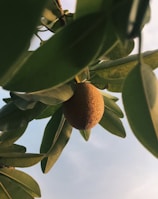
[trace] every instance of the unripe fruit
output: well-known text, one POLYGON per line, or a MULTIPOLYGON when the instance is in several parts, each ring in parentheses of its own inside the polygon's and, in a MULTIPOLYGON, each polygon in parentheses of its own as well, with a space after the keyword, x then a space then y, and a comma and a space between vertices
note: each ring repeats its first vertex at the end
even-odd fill
POLYGON ((76 89, 73 96, 67 101, 66 100, 63 104, 63 110, 65 117, 71 125, 77 129, 82 130, 86 130, 90 129, 96 125, 101 119, 103 115, 104 111, 104 101, 102 96, 98 89, 96 87, 89 83, 83 82, 85 83, 77 83, 76 85, 76 89))

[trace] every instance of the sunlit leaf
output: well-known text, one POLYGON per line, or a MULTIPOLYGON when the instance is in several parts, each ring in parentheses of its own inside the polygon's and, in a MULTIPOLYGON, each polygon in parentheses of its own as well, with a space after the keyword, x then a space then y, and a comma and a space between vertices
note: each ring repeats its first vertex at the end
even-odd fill
POLYGON ((125 81, 123 91, 122 93, 123 101, 124 106, 129 123, 133 132, 137 138, 151 153, 157 157, 158 157, 158 140, 156 136, 156 135, 158 131, 158 124, 157 120, 158 114, 158 89, 156 77, 154 75, 151 69, 148 65, 144 64, 137 64, 135 68, 131 71, 125 81))
MULTIPOLYGON (((0 83, 4 83, 1 80, 2 77, 7 75, 8 71, 12 68, 12 65, 22 53, 25 49, 29 47, 30 40, 34 32, 39 20, 44 6, 45 6, 46 0, 39 1, 37 0, 28 0, 23 2, 20 0, 16 0, 14 1, 2 1, 0 2, 1 12, 1 28, 0 37, 0 44, 1 42, 0 49, 1 54, 0 57, 1 61, 0 65, 0 83)), ((15 66, 13 71, 18 69, 15 66)))
POLYGON ((40 189, 36 181, 29 175, 23 172, 18 170, 5 168, 1 168, 0 170, 0 174, 6 176, 12 180, 14 184, 15 181, 22 189, 24 189, 29 194, 34 197, 39 197, 41 196, 40 189))
POLYGON ((36 164, 43 159, 44 155, 43 154, 39 154, 25 153, 0 153, 0 164, 8 166, 19 167, 27 167, 32 166, 36 164))
POLYGON ((121 121, 117 115, 113 112, 107 109, 105 109, 103 116, 100 122, 99 123, 102 127, 108 131, 113 134, 124 138, 126 135, 125 130, 121 121))
MULTIPOLYGON (((129 72, 133 69, 136 64, 138 59, 138 55, 132 55, 127 57, 112 61, 105 61, 101 63, 96 65, 94 69, 93 67, 93 74, 95 69, 95 71, 97 75, 104 79, 104 80, 107 84, 107 89, 110 91, 116 92, 120 92, 122 91, 123 83, 125 79, 129 72)), ((155 51, 149 51, 142 54, 144 62, 148 64, 152 69, 156 69, 158 66, 158 58, 157 60, 158 54, 158 50, 153 50, 155 51)))
POLYGON ((67 26, 57 33, 38 49, 34 52, 17 73, 12 77, 10 77, 10 81, 3 85, 5 89, 8 89, 14 91, 31 92, 58 86, 62 85, 74 78, 74 76, 80 72, 93 60, 99 49, 103 39, 106 23, 105 15, 101 14, 94 14, 83 17, 76 20, 72 23, 67 26))
POLYGON ((61 154, 64 148, 68 142, 69 141, 72 130, 72 126, 66 121, 68 120, 66 120, 62 128, 59 136, 55 143, 56 144, 52 143, 52 145, 49 150, 47 154, 49 156, 45 158, 44 158, 41 163, 42 171, 45 173, 47 173, 53 166, 61 154))

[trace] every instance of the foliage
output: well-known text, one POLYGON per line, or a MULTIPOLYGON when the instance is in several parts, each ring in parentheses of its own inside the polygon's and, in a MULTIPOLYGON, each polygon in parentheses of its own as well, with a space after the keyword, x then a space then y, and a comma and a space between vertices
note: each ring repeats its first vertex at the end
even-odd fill
MULTIPOLYGON (((0 76, 0 86, 9 91, 10 91, 10 98, 4 100, 5 104, 0 110, 0 159, 0 194, 3 199, 25 198, 30 199, 36 197, 40 197, 40 192, 38 184, 28 175, 14 168, 15 167, 27 167, 41 162, 41 168, 44 173, 48 172, 52 167, 59 157, 62 151, 71 137, 72 127, 64 117, 62 110, 62 103, 67 100, 73 95, 75 82, 89 81, 99 89, 103 96, 105 105, 104 115, 99 123, 106 131, 123 138, 127 136, 121 119, 124 115, 117 103, 117 97, 109 95, 107 91, 122 93, 122 97, 126 115, 133 132, 143 146, 156 157, 158 157, 158 124, 157 120, 158 114, 158 83, 153 71, 158 67, 158 50, 142 53, 140 52, 141 46, 140 41, 138 55, 130 55, 134 47, 135 37, 140 37, 142 29, 150 18, 150 6, 148 0, 128 1, 122 0, 118 1, 114 0, 97 0, 77 1, 75 13, 69 13, 68 10, 63 10, 59 0, 28 0, 22 3, 20 0, 15 0, 11 2, 5 1, 0 2, 1 10, 1 18, 2 18, 0 35, 1 41, 0 49, 1 53, 0 76), (26 153, 26 148, 15 143, 25 132, 29 123, 34 119, 50 118, 46 126, 40 148, 39 154, 26 153), (51 31, 54 35, 46 41, 41 40, 40 47, 34 51, 28 51, 32 35, 39 37, 38 33, 44 29, 47 31, 51 31)), ((81 130, 80 133, 86 141, 90 138, 91 130, 81 130)))

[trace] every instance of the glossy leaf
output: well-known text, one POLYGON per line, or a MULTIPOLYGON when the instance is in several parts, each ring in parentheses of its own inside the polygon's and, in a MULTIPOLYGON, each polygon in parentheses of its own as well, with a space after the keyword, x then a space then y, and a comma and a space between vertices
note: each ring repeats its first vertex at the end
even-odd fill
POLYGON ((81 134, 85 141, 88 141, 90 137, 91 131, 92 130, 80 130, 80 134, 81 134))
POLYGON ((99 123, 101 126, 109 132, 113 134, 124 138, 126 135, 125 130, 121 121, 117 115, 111 111, 107 109, 105 109, 103 116, 100 122, 99 123))
POLYGON ((122 93, 123 101, 124 106, 129 123, 133 132, 137 138, 151 153, 157 157, 158 157, 158 140, 156 136, 156 134, 158 131, 157 126, 158 104, 157 81, 151 69, 148 65, 144 64, 138 64, 129 74, 125 81, 123 91, 122 93))
POLYGON ((26 152, 26 148, 23 146, 15 144, 12 145, 7 147, 3 147, 3 146, 0 142, 0 153, 13 153, 11 152, 16 153, 25 153, 26 152))
POLYGON ((11 80, 7 84, 3 85, 5 89, 13 90, 14 91, 31 92, 54 87, 60 86, 71 80, 76 75, 80 72, 92 61, 101 45, 103 39, 105 28, 105 16, 102 14, 92 14, 76 20, 72 23, 67 26, 57 33, 44 44, 37 50, 35 51, 11 80), (95 23, 92 22, 95 21, 95 23))
POLYGON ((41 103, 37 103, 34 108, 29 110, 23 111, 17 108, 14 102, 10 102, 4 106, 0 109, 0 130, 6 132, 12 132, 16 130, 20 129, 20 130, 26 127, 29 121, 30 121, 40 114, 43 109, 44 111, 45 105, 41 103))
POLYGON ((52 143, 52 145, 49 150, 47 154, 49 156, 45 158, 44 158, 41 163, 42 171, 45 173, 47 173, 53 166, 61 154, 64 148, 68 142, 69 141, 72 130, 72 126, 67 122, 67 119, 64 123, 63 127, 62 128, 59 136, 55 143, 52 143))
POLYGON ((15 167, 27 167, 32 166, 36 164, 43 159, 44 155, 43 154, 39 154, 23 153, 0 153, 0 164, 3 165, 15 167))
MULTIPOLYGON (((132 55, 127 57, 112 61, 106 61, 99 64, 94 67, 96 68, 93 68, 93 73, 95 69, 95 71, 97 75, 104 79, 105 82, 107 82, 107 89, 110 91, 116 92, 120 92, 122 91, 123 83, 125 79, 129 72, 133 69, 137 62, 138 56, 139 55, 132 55)), ((158 58, 157 60, 158 54, 158 50, 153 50, 155 51, 149 51, 142 54, 144 62, 148 64, 152 69, 156 69, 158 66, 158 58)))
MULTIPOLYGON (((0 71, 0 80, 2 79, 5 74, 5 76, 12 67, 12 64, 15 62, 25 49, 29 47, 30 40, 34 32, 39 20, 40 19, 43 8, 45 6, 46 0, 39 1, 37 0, 28 0, 24 2, 21 2, 21 0, 16 0, 14 1, 2 1, 0 2, 1 12, 1 29, 5 31, 0 31, 0 44, 1 42, 0 49, 1 55, 0 60, 1 58, 0 71), (7 15, 6 13, 7 10, 7 15)), ((15 66, 13 71, 18 69, 15 66)), ((0 83, 2 83, 1 80, 0 83)))
POLYGON ((36 181, 29 175, 21 171, 13 169, 3 168, 1 169, 0 170, 0 175, 2 175, 6 176, 11 179, 13 183, 15 182, 24 190, 33 197, 39 197, 41 196, 40 189, 36 181))

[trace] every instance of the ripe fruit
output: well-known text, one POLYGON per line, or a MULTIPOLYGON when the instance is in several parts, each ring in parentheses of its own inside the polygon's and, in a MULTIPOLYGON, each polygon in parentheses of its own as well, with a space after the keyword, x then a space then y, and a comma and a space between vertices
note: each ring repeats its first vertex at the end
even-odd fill
POLYGON ((104 102, 103 98, 101 94, 96 87, 89 83, 85 82, 83 83, 77 83, 76 85, 76 89, 73 96, 67 101, 66 100, 63 104, 63 111, 66 118, 71 125, 77 129, 82 130, 86 130, 90 129, 96 125, 101 119, 104 112, 104 102))

